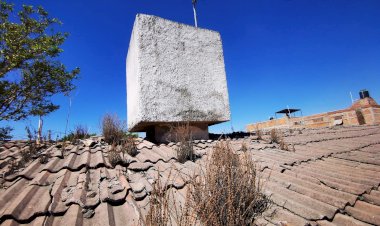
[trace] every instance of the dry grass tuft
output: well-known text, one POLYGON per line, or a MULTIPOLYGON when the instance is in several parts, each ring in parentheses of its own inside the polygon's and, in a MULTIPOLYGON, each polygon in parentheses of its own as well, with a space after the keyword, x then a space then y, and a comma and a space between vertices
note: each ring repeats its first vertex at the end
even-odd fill
POLYGON ((108 152, 108 159, 110 163, 113 167, 116 167, 117 164, 123 163, 123 160, 120 155, 120 151, 117 150, 116 145, 112 144, 114 145, 111 145, 110 150, 108 152))
POLYGON ((170 220, 169 203, 169 193, 166 189, 162 184, 160 180, 160 176, 158 175, 157 175, 156 181, 153 186, 153 189, 150 195, 150 208, 146 218, 146 225, 151 226, 149 225, 162 226, 166 226, 170 220))
POLYGON ((273 143, 278 143, 276 144, 280 143, 281 138, 278 130, 276 129, 272 129, 270 132, 270 142, 273 143))
POLYGON ((10 175, 14 173, 18 170, 25 167, 26 166, 28 162, 32 161, 34 158, 38 158, 38 156, 42 147, 43 146, 39 146, 33 142, 30 142, 28 146, 22 150, 21 149, 20 154, 21 158, 17 161, 13 159, 8 162, 9 166, 8 170, 5 174, 5 176, 10 175))
POLYGON ((51 157, 49 153, 46 153, 48 154, 42 155, 39 157, 39 162, 42 164, 44 164, 48 163, 50 157, 51 157))
POLYGON ((280 133, 277 129, 272 129, 270 132, 270 142, 273 143, 278 144, 280 150, 289 151, 295 151, 294 144, 291 149, 291 145, 286 143, 280 133))
POLYGON ((150 196, 150 210, 146 220, 147 225, 217 225, 247 225, 252 224, 255 218, 259 216, 270 207, 271 203, 269 198, 262 193, 263 182, 258 173, 259 172, 250 156, 246 153, 239 155, 234 153, 228 142, 221 142, 215 147, 205 171, 196 176, 194 176, 188 185, 188 190, 186 200, 183 205, 177 205, 171 192, 167 189, 168 185, 162 185, 158 179, 150 196))
POLYGON ((5 180, 2 178, 0 178, 0 189, 2 189, 6 188, 5 184, 5 180))
POLYGON ((20 169, 22 167, 21 164, 20 164, 13 159, 8 162, 9 166, 8 170, 9 171, 5 172, 4 176, 7 176, 12 174, 16 172, 16 170, 20 169))
POLYGON ((36 157, 40 149, 40 147, 34 143, 29 143, 29 146, 26 148, 20 151, 21 159, 19 162, 20 165, 25 165, 25 164, 33 159, 33 157, 36 157))
POLYGON ((87 126, 79 125, 77 125, 74 130, 74 140, 80 139, 84 139, 89 137, 89 134, 87 126))
POLYGON ((282 139, 279 144, 279 149, 289 151, 289 146, 290 145, 286 144, 282 139))
POLYGON ((174 134, 175 134, 175 138, 174 140, 179 143, 178 147, 176 148, 177 156, 177 160, 181 163, 183 163, 189 160, 192 161, 195 159, 193 144, 192 134, 191 132, 190 125, 188 122, 183 124, 179 124, 170 128, 171 132, 169 133, 174 134))
POLYGON ((257 138, 257 140, 263 140, 262 135, 263 137, 263 133, 262 130, 257 127, 256 129, 256 133, 255 131, 257 138))
POLYGON ((135 137, 131 135, 126 135, 124 139, 121 142, 121 150, 124 154, 126 153, 132 156, 133 157, 137 155, 138 153, 137 147, 136 144, 135 137))
MULTIPOLYGON (((180 226, 195 225, 196 218, 190 214, 191 210, 189 203, 189 192, 186 198, 186 202, 183 206, 175 198, 173 190, 175 188, 169 188, 168 183, 167 185, 168 179, 164 185, 160 179, 159 172, 157 172, 157 178, 154 184, 153 189, 150 196, 150 208, 145 220, 145 225, 152 226, 162 226, 175 225, 180 226)), ((172 172, 170 172, 168 177, 170 177, 172 172)))
POLYGON ((263 213, 270 205, 270 199, 262 193, 263 182, 259 175, 255 164, 249 154, 238 155, 234 153, 228 142, 220 142, 214 149, 209 163, 206 170, 205 175, 199 177, 195 180, 193 193, 191 193, 196 213, 202 223, 206 225, 247 225, 252 223, 255 218, 263 213))
POLYGON ((103 118, 101 127, 105 142, 106 142, 112 146, 109 153, 109 159, 112 165, 115 166, 119 163, 124 162, 120 155, 121 152, 123 155, 126 153, 132 156, 137 156, 138 152, 135 139, 136 135, 127 133, 125 123, 120 120, 117 115, 106 114, 103 118))
POLYGON ((241 145, 240 151, 244 152, 248 151, 248 148, 246 143, 244 141, 241 145))
POLYGON ((136 144, 136 135, 127 133, 125 123, 123 122, 115 115, 106 114, 103 118, 101 127, 105 142, 111 145, 108 153, 108 157, 111 164, 114 168, 118 164, 124 164, 124 154, 128 154, 132 156, 137 156, 138 152, 136 144), (122 153, 123 159, 121 156, 122 153))
POLYGON ((279 143, 279 149, 286 151, 296 152, 295 151, 294 143, 293 145, 289 144, 288 144, 283 140, 285 139, 281 139, 279 143))
POLYGON ((107 114, 103 117, 101 126, 102 130, 102 133, 106 142, 109 144, 120 144, 126 133, 125 130, 125 123, 124 123, 119 119, 117 115, 115 115, 107 114))

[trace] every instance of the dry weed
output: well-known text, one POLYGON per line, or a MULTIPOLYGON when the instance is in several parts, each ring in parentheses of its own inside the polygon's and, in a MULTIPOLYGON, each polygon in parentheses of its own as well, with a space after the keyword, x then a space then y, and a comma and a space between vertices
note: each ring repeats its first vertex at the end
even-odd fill
POLYGON ((194 189, 191 193, 191 199, 194 203, 193 206, 201 222, 205 225, 247 225, 252 223, 255 218, 263 213, 270 205, 270 199, 262 193, 263 182, 259 175, 255 164, 248 153, 239 156, 235 154, 230 146, 228 142, 221 142, 215 147, 204 175, 197 178, 194 183, 194 189))
POLYGON ((279 149, 289 151, 289 146, 282 140, 284 139, 282 139, 279 144, 279 149))
POLYGON ((295 152, 295 148, 293 143, 292 148, 291 147, 290 148, 291 144, 287 144, 283 139, 281 139, 279 145, 279 149, 286 151, 290 151, 295 152))
POLYGON ((74 130, 74 138, 75 140, 80 139, 84 139, 89 137, 89 134, 87 126, 79 125, 77 125, 74 130))
POLYGON ((135 136, 125 135, 123 136, 125 137, 117 142, 111 144, 108 154, 108 158, 110 163, 114 168, 117 164, 124 164, 125 162, 125 154, 129 154, 133 157, 137 155, 138 153, 137 147, 135 141, 135 136))
POLYGON ((262 193, 263 181, 258 174, 259 171, 247 152, 241 155, 235 154, 227 142, 221 142, 215 147, 209 162, 206 167, 205 171, 193 177, 187 186, 188 190, 184 205, 178 205, 173 194, 166 184, 162 184, 158 178, 155 184, 153 190, 150 196, 150 209, 146 221, 147 225, 218 225, 248 225, 253 223, 254 219, 270 207, 271 202, 269 198, 262 193))
POLYGON ((49 158, 51 157, 50 153, 46 153, 48 154, 41 155, 39 158, 39 162, 42 164, 44 164, 48 163, 49 158))
POLYGON ((123 122, 115 115, 106 114, 103 118, 101 127, 102 129, 102 133, 106 142, 109 144, 120 144, 126 133, 125 130, 125 126, 123 122))
POLYGON ((174 134, 175 138, 174 140, 179 143, 177 149, 176 147, 177 156, 177 160, 181 163, 183 163, 189 160, 192 161, 195 159, 194 152, 192 135, 189 122, 183 124, 179 124, 170 128, 171 132, 169 133, 174 134))
POLYGON ((240 151, 244 152, 248 151, 248 148, 246 143, 244 141, 241 145, 240 151))
MULTIPOLYGON (((174 188, 169 188, 168 183, 169 180, 166 180, 165 185, 161 180, 158 171, 157 173, 157 177, 153 186, 153 189, 150 196, 150 207, 149 211, 145 220, 145 224, 149 226, 162 226, 175 225, 180 226, 195 225, 196 217, 190 213, 192 213, 189 200, 190 193, 187 194, 186 200, 183 205, 176 199, 173 190, 174 188)), ((172 175, 172 171, 170 171, 168 179, 172 175)))
POLYGON ((133 157, 137 155, 138 153, 137 147, 135 142, 135 138, 134 136, 126 135, 126 136, 121 142, 121 147, 122 151, 124 154, 126 153, 132 156, 133 157))
POLYGON ((35 158, 41 148, 36 144, 34 143, 29 143, 29 146, 26 148, 20 151, 21 159, 19 162, 20 165, 24 166, 25 164, 33 159, 34 156, 35 158))
POLYGON ((2 189, 6 188, 5 184, 5 180, 2 178, 0 178, 0 189, 2 189))
POLYGON ((29 143, 29 146, 24 149, 20 151, 20 159, 17 161, 13 159, 8 162, 9 166, 9 170, 4 174, 9 175, 10 175, 17 171, 18 170, 25 167, 27 164, 29 162, 35 158, 37 158, 38 157, 41 146, 36 145, 33 141, 32 143, 29 143))
POLYGON ((272 129, 270 132, 270 142, 273 143, 280 143, 281 139, 279 132, 277 129, 272 129))
POLYGON ((262 140, 263 138, 262 139, 263 134, 262 130, 257 127, 256 128, 256 132, 257 140, 262 140))
POLYGON ((12 159, 8 162, 9 168, 8 166, 8 171, 5 172, 4 176, 10 175, 16 172, 16 169, 17 171, 20 167, 21 168, 18 162, 17 162, 13 159, 12 159))
POLYGON ((108 152, 108 159, 111 165, 114 167, 118 164, 122 163, 123 161, 123 160, 120 155, 120 153, 117 149, 115 145, 113 144, 110 148, 110 150, 108 152))

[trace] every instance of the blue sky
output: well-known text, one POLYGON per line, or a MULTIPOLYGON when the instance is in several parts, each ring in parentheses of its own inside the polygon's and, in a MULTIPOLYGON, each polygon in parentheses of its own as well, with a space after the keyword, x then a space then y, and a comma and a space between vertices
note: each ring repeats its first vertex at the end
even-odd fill
MULTIPOLYGON (((236 1, 214 0, 198 0, 198 27, 220 31, 222 36, 232 117, 232 121, 210 127, 210 132, 230 132, 232 125, 235 131, 244 129, 246 124, 267 119, 280 109, 288 107, 301 108, 305 115, 345 108, 351 104, 349 93, 351 91, 356 99, 360 89, 366 88, 375 99, 380 103, 380 0, 309 0, 244 0, 236 1)), ((13 1, 18 7, 22 4, 41 5, 53 16, 58 18, 64 23, 59 29, 71 34, 62 47, 64 51, 60 58, 69 68, 81 67, 80 79, 76 82, 77 88, 72 95, 72 105, 69 126, 70 130, 77 124, 87 125, 91 132, 99 132, 100 118, 106 113, 115 113, 126 121, 126 98, 125 61, 134 19, 137 13, 151 14, 187 24, 194 24, 191 0, 162 0, 158 1, 136 0, 101 0, 31 1, 13 1)), ((44 130, 50 129, 55 133, 64 133, 69 103, 68 97, 56 96, 53 101, 61 105, 60 109, 46 117, 44 121, 44 130)), ((24 125, 37 126, 37 118, 32 118, 19 122, 0 122, 0 126, 9 125, 15 127, 15 139, 25 138, 24 125)))

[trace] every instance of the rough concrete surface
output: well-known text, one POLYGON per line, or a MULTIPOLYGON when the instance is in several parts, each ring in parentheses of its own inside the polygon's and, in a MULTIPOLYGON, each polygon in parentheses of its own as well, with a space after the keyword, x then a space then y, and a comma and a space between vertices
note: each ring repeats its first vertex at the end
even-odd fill
POLYGON ((225 69, 221 37, 218 32, 194 27, 167 20, 154 16, 139 14, 136 17, 131 37, 127 58, 127 92, 128 126, 130 131, 145 131, 147 127, 160 123, 188 121, 193 122, 203 122, 211 124, 230 120, 230 112, 225 69))
MULTIPOLYGON (((172 124, 172 127, 166 125, 160 126, 162 125, 158 125, 153 128, 153 131, 148 131, 147 134, 146 138, 149 139, 153 140, 160 143, 165 143, 169 141, 176 142, 178 142, 181 136, 176 133, 174 128, 174 131, 171 130, 176 126, 172 124), (152 133, 154 134, 149 134, 152 133)), ((208 125, 206 124, 196 124, 194 125, 190 125, 188 126, 188 130, 191 135, 191 139, 194 140, 208 140, 209 138, 208 125)))

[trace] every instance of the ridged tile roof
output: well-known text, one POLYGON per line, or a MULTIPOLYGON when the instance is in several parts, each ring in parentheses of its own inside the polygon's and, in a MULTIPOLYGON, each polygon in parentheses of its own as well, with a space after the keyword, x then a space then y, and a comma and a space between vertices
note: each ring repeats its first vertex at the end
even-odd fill
MULTIPOLYGON (((78 145, 55 145, 43 147, 40 154, 48 156, 48 160, 45 165, 38 159, 31 160, 22 168, 10 174, 8 173, 11 162, 20 161, 20 151, 30 147, 26 142, 14 141, 0 143, 0 173, 3 186, 0 190, 0 225, 17 225, 21 224, 38 225, 140 225, 140 219, 145 217, 149 209, 149 199, 157 174, 170 186, 176 199, 184 200, 188 183, 196 168, 204 166, 211 150, 217 141, 208 140, 194 141, 196 154, 200 157, 194 162, 188 161, 182 165, 176 159, 176 144, 172 143, 157 145, 139 138, 137 148, 139 153, 135 156, 123 155, 124 163, 113 168, 108 158, 110 146, 100 141, 88 141, 78 145)), ((263 178, 269 178, 265 183, 264 192, 270 196, 274 204, 255 223, 261 225, 318 225, 380 225, 380 126, 362 126, 333 129, 309 129, 285 134, 284 138, 287 143, 294 144, 295 152, 280 150, 276 144, 256 140, 251 137, 230 140, 230 144, 238 153, 243 143, 247 145, 249 152, 260 168, 263 178)))

